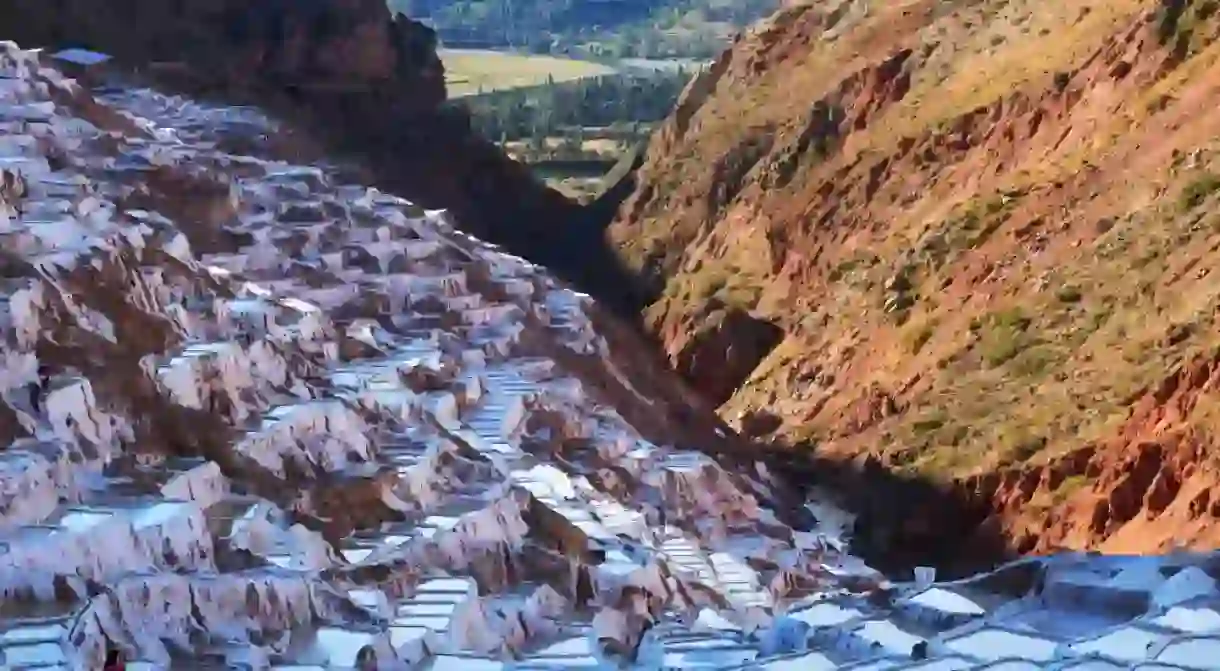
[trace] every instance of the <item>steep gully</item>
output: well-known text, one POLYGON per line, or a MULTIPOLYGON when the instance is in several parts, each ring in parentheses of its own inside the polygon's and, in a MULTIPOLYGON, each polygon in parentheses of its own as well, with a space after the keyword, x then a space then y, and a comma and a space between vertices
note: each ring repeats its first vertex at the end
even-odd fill
POLYGON ((1064 669, 1209 667, 1219 646, 1220 566, 1212 557, 1099 558, 1074 555, 1021 562, 958 584, 891 583, 842 550, 841 536, 850 519, 829 505, 800 499, 707 421, 675 426, 663 416, 674 399, 591 300, 551 279, 543 269, 456 231, 446 217, 347 179, 338 163, 301 165, 274 158, 278 124, 252 108, 209 105, 155 91, 130 78, 102 77, 88 91, 30 52, 0 44, 0 151, 4 301, 0 476, 0 661, 5 669, 92 669, 115 647, 138 669, 493 669, 630 668, 899 669, 1064 669))
MULTIPOLYGON (((419 24, 391 15, 380 0, 304 1, 195 0, 173 3, 126 0, 100 13, 92 0, 18 0, 0 7, 0 26, 21 41, 58 47, 84 46, 101 49, 161 88, 199 99, 254 104, 289 123, 267 140, 278 157, 302 163, 350 155, 344 175, 400 194, 423 206, 447 208, 464 230, 545 266, 597 296, 599 303, 625 320, 602 319, 602 328, 614 330, 650 373, 636 379, 672 399, 653 423, 732 432, 711 412, 749 372, 748 363, 774 344, 775 331, 740 312, 725 312, 721 328, 692 332, 691 358, 677 361, 680 372, 721 371, 714 385, 703 379, 694 394, 675 378, 650 372, 666 366, 650 336, 634 333, 640 308, 654 296, 620 266, 617 255, 607 247, 602 229, 634 185, 634 170, 624 171, 604 199, 583 211, 531 179, 525 169, 473 134, 463 118, 444 109, 443 69, 436 57, 434 34, 419 24)), ((850 497, 849 506, 867 512, 896 510, 904 500, 935 506, 963 532, 937 543, 882 532, 895 524, 866 515, 858 550, 877 568, 908 573, 911 566, 927 564, 963 575, 1006 558, 1008 546, 989 531, 973 533, 988 512, 958 495, 924 483, 901 481, 883 470, 846 471, 839 466, 811 464, 802 458, 784 467, 798 482, 818 482, 850 497), (860 490, 885 494, 854 499, 860 490), (865 483, 866 487, 843 486, 849 479, 865 483)), ((685 95, 675 116, 679 121, 700 103, 702 79, 685 95)), ((749 449, 759 454, 767 448, 756 444, 749 449)))

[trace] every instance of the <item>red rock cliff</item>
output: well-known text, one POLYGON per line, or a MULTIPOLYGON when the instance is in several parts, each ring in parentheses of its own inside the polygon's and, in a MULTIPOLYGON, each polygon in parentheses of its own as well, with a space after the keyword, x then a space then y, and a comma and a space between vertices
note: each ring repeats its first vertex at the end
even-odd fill
POLYGON ((868 460, 874 472, 938 482, 974 506, 968 524, 947 524, 944 510, 867 495, 892 518, 884 533, 911 546, 959 542, 976 529, 1002 529, 1016 551, 1040 551, 1063 545, 1139 552, 1179 544, 1213 545, 1220 521, 1206 493, 1220 478, 1212 456, 1220 423, 1214 375, 1218 339, 1216 262, 1220 262, 1220 51, 1217 3, 1204 0, 897 2, 844 1, 793 5, 743 37, 688 89, 672 117, 652 139, 634 191, 620 206, 610 237, 655 294, 645 316, 676 368, 722 404, 724 418, 830 461, 868 460))

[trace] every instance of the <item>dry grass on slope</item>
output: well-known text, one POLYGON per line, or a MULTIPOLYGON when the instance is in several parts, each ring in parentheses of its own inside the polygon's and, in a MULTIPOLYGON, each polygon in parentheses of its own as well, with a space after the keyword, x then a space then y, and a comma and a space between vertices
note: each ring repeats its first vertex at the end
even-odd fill
MULTIPOLYGON (((1215 4, 1128 0, 1045 3, 1028 0, 846 4, 835 39, 824 37, 829 9, 808 9, 738 44, 711 94, 678 132, 672 128, 655 136, 637 195, 625 205, 612 233, 633 263, 663 271, 665 296, 650 312, 654 324, 695 319, 710 287, 733 287, 733 301, 784 327, 789 335, 721 410, 730 419, 747 410, 771 411, 785 420, 779 435, 817 445, 824 454, 881 453, 891 468, 944 478, 1040 459, 1110 435, 1126 418, 1131 400, 1182 363, 1220 348, 1216 317, 1220 280, 1212 271, 1220 257, 1220 129, 1215 4), (820 100, 846 117, 831 140, 792 159, 792 149, 820 100), (897 69, 879 66, 904 48, 912 53, 897 69)), ((1179 419, 1203 430, 1220 430, 1210 396, 1179 419)))

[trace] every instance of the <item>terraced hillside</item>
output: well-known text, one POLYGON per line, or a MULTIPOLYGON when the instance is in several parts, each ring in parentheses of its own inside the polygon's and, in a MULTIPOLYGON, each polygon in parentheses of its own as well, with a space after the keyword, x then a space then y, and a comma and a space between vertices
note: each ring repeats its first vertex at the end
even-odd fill
POLYGON ((106 650, 121 650, 131 669, 692 669, 1208 669, 1220 644, 1220 566, 1211 555, 1109 560, 1077 555, 1023 562, 966 582, 892 584, 847 553, 842 541, 851 519, 822 500, 805 502, 698 407, 588 298, 553 280, 545 270, 455 231, 444 216, 359 184, 341 164, 298 165, 276 157, 281 125, 253 108, 207 105, 158 92, 120 73, 92 72, 92 89, 66 78, 39 55, 0 42, 0 247, 4 289, 0 312, 4 367, 0 382, 0 668, 17 670, 97 669, 106 650))
POLYGON ((0 636, 2 668, 98 668, 103 649, 114 645, 155 668, 290 668, 403 668, 446 655, 556 654, 539 647, 594 631, 610 650, 633 651, 651 618, 679 604, 725 609, 767 598, 759 591, 779 569, 748 569, 748 557, 790 556, 786 569, 810 577, 834 554, 802 552, 795 532, 776 515, 780 483, 737 475, 701 453, 673 449, 673 443, 725 451, 732 445, 711 415, 698 418, 661 376, 640 374, 639 347, 623 342, 588 299, 554 282, 543 270, 455 232, 441 215, 343 179, 339 166, 289 165, 269 155, 278 126, 253 109, 204 106, 120 80, 101 83, 94 95, 9 44, 0 55, 0 166, 3 170, 4 366, 0 581, 5 591, 0 636), (680 411, 692 420, 688 430, 672 429, 669 413, 680 411))
POLYGON ((1200 556, 1104 561, 1078 555, 1025 563, 955 585, 892 584, 845 552, 841 541, 851 519, 821 500, 804 507, 766 467, 744 457, 711 415, 701 415, 589 298, 565 288, 537 267, 455 231, 444 216, 350 181, 339 165, 296 165, 274 157, 278 124, 252 108, 205 105, 156 92, 127 77, 103 76, 91 92, 12 44, 0 44, 0 244, 4 273, 0 481, 0 665, 5 669, 97 669, 106 650, 122 650, 130 669, 483 669, 656 668, 877 669, 883 668, 1110 669, 1158 659, 1149 669, 1211 669, 1220 621, 1215 558, 1200 556))

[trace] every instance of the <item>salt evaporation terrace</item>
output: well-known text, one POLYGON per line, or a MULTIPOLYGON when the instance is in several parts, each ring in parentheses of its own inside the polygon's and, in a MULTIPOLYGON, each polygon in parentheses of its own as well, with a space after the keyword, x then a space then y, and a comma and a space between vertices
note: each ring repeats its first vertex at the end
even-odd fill
POLYGON ((618 375, 587 298, 563 288, 542 270, 456 232, 443 216, 343 180, 328 166, 295 166, 223 149, 239 137, 252 155, 275 126, 250 109, 210 107, 130 85, 84 90, 38 54, 0 46, 0 224, 4 342, 0 426, 8 449, 0 455, 0 663, 4 669, 97 669, 106 646, 124 649, 133 669, 661 669, 1220 669, 1220 562, 1214 557, 1107 558, 1079 555, 1023 561, 961 583, 891 584, 845 553, 838 539, 844 516, 823 504, 801 531, 782 521, 765 468, 727 467, 711 456, 650 443, 595 392, 597 375, 618 375))

